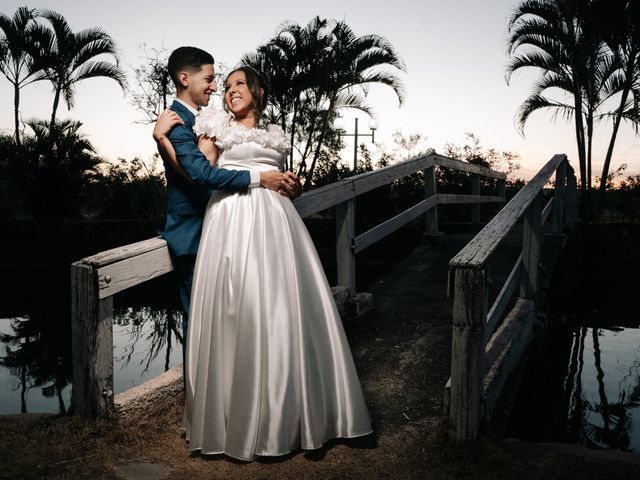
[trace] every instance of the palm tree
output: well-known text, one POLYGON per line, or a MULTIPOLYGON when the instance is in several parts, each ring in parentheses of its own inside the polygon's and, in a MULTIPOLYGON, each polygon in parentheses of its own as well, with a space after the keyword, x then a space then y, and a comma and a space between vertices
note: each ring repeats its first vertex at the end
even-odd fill
POLYGON ((398 72, 407 70, 404 63, 391 44, 381 36, 375 35, 356 36, 346 23, 325 20, 315 17, 304 27, 290 22, 283 24, 274 39, 259 48, 255 54, 244 55, 242 62, 265 72, 272 79, 272 109, 268 111, 268 118, 286 127, 288 123, 293 146, 295 137, 307 139, 303 146, 297 146, 300 157, 299 173, 305 175, 308 187, 323 147, 332 128, 331 121, 339 110, 345 108, 356 108, 371 115, 372 111, 366 100, 369 85, 377 83, 392 86, 401 103, 404 97, 402 82, 398 72), (307 168, 307 160, 311 156, 311 164, 307 168))
POLYGON ((628 119, 638 125, 638 101, 640 101, 640 6, 637 1, 629 0, 609 0, 602 10, 603 17, 600 23, 604 40, 612 52, 619 60, 620 67, 607 86, 609 95, 613 96, 620 92, 620 97, 618 107, 613 113, 613 128, 602 171, 600 186, 601 193, 606 189, 611 160, 621 120, 628 119))
POLYGON ((313 159, 306 176, 307 180, 311 179, 325 137, 330 127, 330 121, 338 110, 352 108, 371 114, 372 110, 366 100, 368 89, 372 84, 381 84, 390 86, 396 94, 401 105, 404 99, 404 87, 397 71, 406 72, 406 65, 387 39, 378 35, 366 35, 358 37, 345 22, 336 22, 330 36, 331 48, 322 65, 324 73, 320 83, 320 92, 324 98, 325 109, 322 113, 319 135, 313 159))
POLYGON ((525 0, 514 11, 509 21, 508 53, 512 57, 507 67, 507 84, 513 73, 524 68, 536 68, 542 71, 530 95, 522 104, 516 117, 519 128, 523 132, 526 121, 533 112, 540 109, 552 109, 555 117, 559 115, 567 119, 574 118, 580 169, 581 187, 584 193, 587 187, 586 143, 585 120, 583 98, 583 87, 586 79, 583 67, 587 62, 589 55, 582 34, 576 4, 585 4, 588 0, 579 0, 570 6, 561 0, 525 0), (558 89, 565 92, 572 101, 565 103, 561 100, 555 100, 545 96, 545 92, 552 89, 558 89))
POLYGON ((42 72, 35 63, 33 57, 30 53, 31 37, 32 30, 35 25, 34 19, 37 15, 37 10, 28 8, 23 6, 18 8, 11 18, 0 12, 0 28, 4 33, 4 38, 0 38, 0 71, 14 86, 14 107, 15 139, 17 144, 21 145, 19 112, 20 96, 20 89, 25 86, 42 78, 42 72))
POLYGON ((45 68, 45 78, 52 83, 54 91, 54 100, 49 129, 53 132, 60 97, 63 96, 68 109, 73 108, 76 83, 90 78, 103 77, 113 79, 125 90, 127 85, 125 72, 120 68, 115 41, 105 32, 99 28, 86 29, 79 32, 73 32, 65 18, 60 14, 51 10, 41 11, 40 17, 48 21, 51 27, 39 23, 33 33, 34 43, 38 50, 37 54, 38 60, 45 68), (102 55, 111 55, 116 63, 95 59, 102 55))
MULTIPOLYGON (((284 22, 279 28, 277 35, 269 42, 259 47, 255 53, 246 54, 240 62, 265 73, 270 80, 270 102, 265 113, 267 120, 272 123, 280 124, 285 132, 289 127, 291 144, 295 146, 296 127, 300 118, 301 111, 305 105, 312 101, 312 93, 321 63, 317 60, 323 57, 329 45, 326 39, 326 31, 327 21, 315 16, 304 28, 294 22, 284 22)), ((293 148, 290 154, 288 169, 291 169, 293 164, 293 148)), ((303 160, 307 157, 303 154, 303 160)))
POLYGON ((68 120, 54 124, 52 131, 47 120, 32 120, 27 123, 35 135, 25 137, 23 157, 21 164, 25 185, 33 211, 39 216, 52 217, 77 214, 80 204, 79 199, 90 179, 90 174, 102 160, 95 155, 95 150, 91 143, 80 131, 82 123, 68 120))
POLYGON ((638 43, 639 27, 637 11, 639 7, 629 0, 526 0, 516 8, 509 22, 508 54, 512 57, 507 67, 507 83, 513 73, 521 69, 533 67, 541 71, 530 95, 521 106, 516 117, 521 132, 530 115, 538 109, 552 109, 555 117, 574 118, 578 151, 585 220, 589 218, 592 175, 592 148, 595 124, 599 120, 610 117, 614 118, 614 126, 604 167, 601 188, 605 188, 611 156, 621 119, 631 119, 637 127, 639 118, 637 97, 640 87, 638 80, 638 43), (553 89, 562 90, 572 101, 556 100, 548 95, 553 89), (619 107, 612 112, 606 111, 607 105, 621 92, 619 107), (635 98, 632 102, 629 97, 630 93, 635 98))

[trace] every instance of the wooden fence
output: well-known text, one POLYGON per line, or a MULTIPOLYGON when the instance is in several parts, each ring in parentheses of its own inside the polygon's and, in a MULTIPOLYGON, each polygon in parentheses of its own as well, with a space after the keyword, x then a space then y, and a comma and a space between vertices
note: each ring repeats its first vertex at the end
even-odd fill
MULTIPOLYGON (((426 223, 426 232, 434 234, 438 231, 437 206, 445 204, 471 204, 473 220, 479 222, 480 204, 504 203, 506 175, 486 168, 431 153, 377 170, 357 175, 306 193, 293 202, 302 218, 336 206, 336 237, 337 283, 355 295, 355 268, 356 254, 414 219, 424 216, 426 223), (424 172, 424 199, 396 216, 360 234, 355 233, 356 198, 362 194, 417 172, 424 172), (472 195, 438 194, 436 186, 436 167, 453 169, 469 173, 472 177, 472 195), (497 195, 480 195, 480 177, 497 179, 497 195)), ((158 237, 96 254, 72 264, 72 338, 74 366, 73 379, 73 405, 77 414, 88 417, 104 416, 113 407, 113 295, 121 291, 171 271, 173 266, 165 241, 158 237)))
POLYGON ((515 371, 527 348, 536 311, 539 259, 543 224, 551 216, 553 233, 561 233, 577 219, 576 177, 565 155, 555 155, 525 187, 496 215, 474 239, 450 261, 450 294, 453 289, 453 324, 451 376, 445 396, 445 406, 449 414, 451 437, 458 440, 472 439, 485 429, 493 415, 510 376, 515 371), (524 219, 522 245, 522 252, 492 306, 488 306, 488 285, 492 280, 487 264, 498 246, 520 219, 524 219), (553 197, 543 206, 543 188, 555 172, 555 186, 553 197), (513 303, 513 297, 519 287, 519 294, 512 309, 505 315, 506 308, 513 303))

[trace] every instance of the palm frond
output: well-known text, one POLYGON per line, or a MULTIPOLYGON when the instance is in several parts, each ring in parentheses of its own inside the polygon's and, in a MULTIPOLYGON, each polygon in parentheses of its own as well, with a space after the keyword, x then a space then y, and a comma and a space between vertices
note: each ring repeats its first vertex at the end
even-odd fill
POLYGON ((571 119, 575 111, 575 107, 571 105, 558 102, 547 98, 542 95, 532 94, 521 105, 516 115, 516 122, 520 132, 524 135, 524 127, 531 114, 538 110, 545 109, 549 109, 553 111, 552 118, 554 121, 559 116, 565 119, 571 119))
POLYGON ((76 72, 72 80, 73 83, 90 78, 103 77, 115 80, 123 89, 126 89, 127 85, 126 75, 124 73, 118 66, 108 62, 102 61, 96 61, 94 62, 90 61, 82 64, 76 72))
POLYGON ((367 102, 366 97, 361 93, 357 91, 350 91, 346 90, 338 93, 335 98, 334 107, 337 110, 349 108, 359 110, 368 114, 368 115, 372 115, 373 111, 371 107, 367 102))

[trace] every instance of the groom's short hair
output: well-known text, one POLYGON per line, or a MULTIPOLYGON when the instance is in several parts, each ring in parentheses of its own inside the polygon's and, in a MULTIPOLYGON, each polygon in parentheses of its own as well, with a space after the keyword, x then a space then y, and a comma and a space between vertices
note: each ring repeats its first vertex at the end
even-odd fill
POLYGON ((184 46, 176 49, 170 54, 167 65, 168 71, 177 89, 183 88, 179 80, 179 73, 182 71, 199 71, 203 65, 209 64, 214 65, 214 59, 212 55, 205 51, 196 47, 184 46))

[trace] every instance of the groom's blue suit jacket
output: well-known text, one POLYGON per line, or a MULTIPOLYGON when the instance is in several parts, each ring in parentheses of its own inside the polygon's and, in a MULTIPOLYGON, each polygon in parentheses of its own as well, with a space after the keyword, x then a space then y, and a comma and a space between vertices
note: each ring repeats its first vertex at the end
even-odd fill
POLYGON ((201 233, 204 210, 214 189, 237 191, 245 191, 250 183, 250 172, 220 169, 212 166, 197 146, 197 138, 193 130, 195 117, 184 105, 174 101, 170 108, 177 113, 184 122, 184 125, 178 125, 171 130, 168 137, 175 150, 178 161, 193 181, 188 181, 173 169, 171 165, 164 164, 167 183, 167 212, 165 226, 159 233, 165 238, 172 253, 176 256, 196 254, 201 233))

